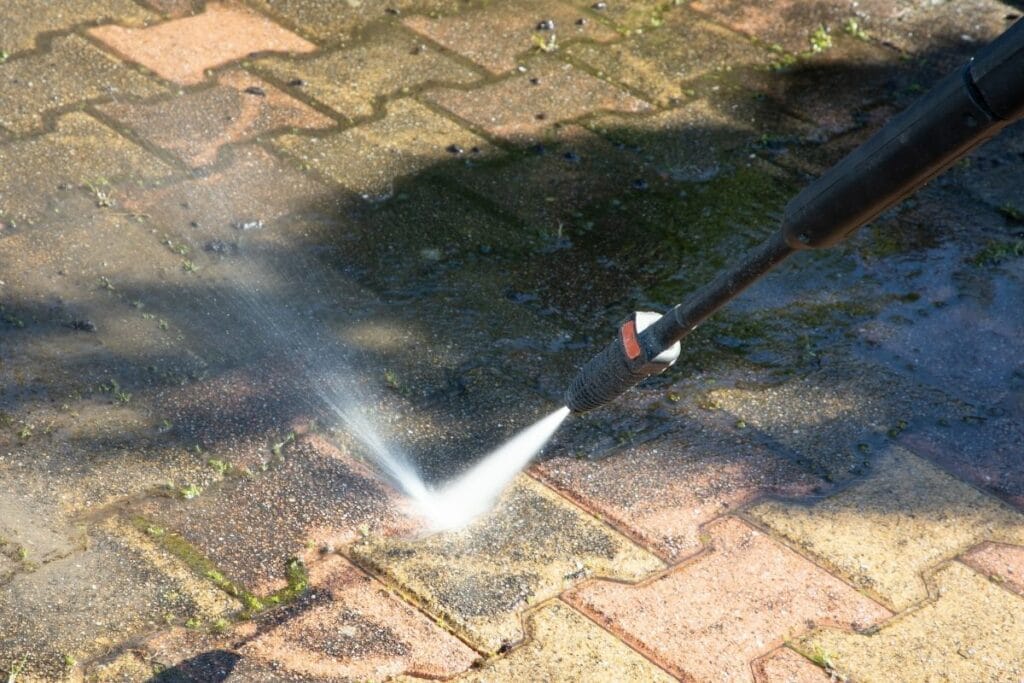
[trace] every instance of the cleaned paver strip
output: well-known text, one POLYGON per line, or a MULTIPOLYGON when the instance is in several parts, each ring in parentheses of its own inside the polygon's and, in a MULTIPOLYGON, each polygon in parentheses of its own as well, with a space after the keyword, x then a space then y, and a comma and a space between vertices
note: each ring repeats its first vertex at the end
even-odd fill
POLYGON ((199 83, 205 78, 206 71, 260 52, 308 53, 316 50, 316 46, 265 18, 239 5, 210 2, 202 14, 172 20, 141 29, 112 26, 105 26, 89 30, 90 34, 127 58, 148 68, 163 78, 184 85, 199 83))
POLYGON ((115 119, 137 135, 158 147, 170 150, 193 167, 207 166, 215 161, 222 145, 246 141, 272 131, 288 129, 325 129, 336 125, 335 121, 254 75, 236 69, 218 74, 216 87, 190 92, 176 98, 149 103, 112 102, 98 107, 101 112, 115 119))
POLYGON ((357 562, 383 574, 415 598, 427 612, 438 618, 483 652, 494 653, 523 639, 521 613, 530 605, 556 596, 565 588, 594 574, 634 582, 663 567, 660 561, 530 478, 521 475, 503 497, 497 508, 463 531, 438 534, 419 540, 404 541, 372 535, 353 546, 351 553, 357 562))
POLYGON ((872 634, 843 633, 824 627, 794 642, 796 648, 854 680, 869 683, 893 680, 893 676, 912 681, 937 680, 960 681, 1017 681, 1024 675, 1024 598, 1018 597, 958 562, 953 562, 937 571, 933 578, 933 598, 921 607, 896 616, 872 634))
POLYGON ((894 445, 875 461, 872 473, 843 491, 810 504, 775 501, 759 503, 747 511, 752 517, 788 539, 794 545, 836 571, 857 586, 876 596, 898 612, 928 597, 923 576, 928 569, 984 540, 1024 541, 1024 516, 998 501, 957 480, 922 459, 894 445))
POLYGON ((709 680, 721 678, 740 681, 752 679, 750 662, 816 623, 833 623, 848 628, 866 628, 888 617, 889 612, 820 568, 736 518, 726 518, 707 527, 710 548, 707 553, 639 586, 600 581, 590 582, 570 591, 567 600, 675 674, 686 679, 709 680))

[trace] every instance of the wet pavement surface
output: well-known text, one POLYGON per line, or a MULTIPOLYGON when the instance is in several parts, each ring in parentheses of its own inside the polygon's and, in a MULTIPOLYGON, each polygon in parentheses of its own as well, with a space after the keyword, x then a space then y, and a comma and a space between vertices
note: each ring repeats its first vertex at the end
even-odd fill
POLYGON ((879 2, 678 2, 284 1, 14 2, 0 20, 0 668, 15 681, 518 680, 1017 680, 1024 677, 1024 313, 1024 127, 1016 124, 834 250, 796 254, 685 340, 678 364, 605 408, 571 419, 492 511, 462 531, 428 534, 376 452, 401 453, 430 485, 457 477, 518 430, 556 409, 575 369, 604 345, 630 310, 665 310, 775 230, 788 199, 1022 14, 1019 1, 879 2))

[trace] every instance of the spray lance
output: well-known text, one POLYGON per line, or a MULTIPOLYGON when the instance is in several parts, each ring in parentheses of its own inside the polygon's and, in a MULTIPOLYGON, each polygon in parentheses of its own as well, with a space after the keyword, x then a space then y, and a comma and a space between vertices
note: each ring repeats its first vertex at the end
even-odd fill
POLYGON ((636 312, 620 326, 616 339, 581 368, 565 395, 566 406, 573 412, 585 412, 608 403, 645 378, 664 371, 679 357, 680 340, 696 328, 700 323, 795 251, 833 246, 929 181, 966 153, 1024 115, 1024 20, 1019 20, 961 68, 950 74, 911 106, 793 198, 786 206, 779 231, 666 314, 636 312))

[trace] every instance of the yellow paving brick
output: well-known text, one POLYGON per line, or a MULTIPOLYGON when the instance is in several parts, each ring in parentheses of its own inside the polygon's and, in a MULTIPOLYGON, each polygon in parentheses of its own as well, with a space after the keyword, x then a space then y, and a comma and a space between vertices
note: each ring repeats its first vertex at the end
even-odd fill
POLYGON ((530 640, 505 657, 494 659, 479 670, 468 673, 456 679, 460 683, 482 683, 504 681, 586 681, 590 683, 618 683, 626 681, 643 681, 651 683, 669 682, 674 679, 616 638, 562 602, 555 602, 539 609, 526 618, 526 628, 530 640))
POLYGON ((275 146, 332 180, 354 191, 367 196, 391 195, 396 179, 404 175, 426 170, 432 165, 450 162, 458 156, 446 150, 458 148, 466 154, 481 158, 494 148, 482 139, 450 120, 437 114, 421 104, 410 99, 401 99, 389 103, 385 117, 377 121, 346 130, 338 134, 313 137, 290 135, 282 136, 275 141, 275 146))
POLYGON ((928 597, 922 575, 941 562, 984 540, 1018 540, 1024 538, 1024 517, 1001 502, 982 493, 905 450, 892 446, 876 461, 872 474, 837 494, 811 504, 776 501, 762 503, 748 510, 751 517, 788 539, 796 547, 839 572, 856 585, 879 597, 898 612, 928 597))
POLYGON ((520 476, 503 498, 498 508, 463 531, 443 533, 422 539, 408 541, 369 537, 351 549, 356 560, 387 576, 431 613, 480 650, 492 652, 523 639, 520 613, 530 605, 556 596, 564 589, 593 574, 634 582, 664 566, 660 561, 527 476, 520 476))
POLYGON ((430 82, 465 85, 481 78, 475 71, 461 64, 413 35, 401 30, 375 35, 358 45, 299 61, 278 57, 258 61, 255 65, 256 70, 268 73, 287 83, 293 83, 294 91, 308 95, 346 117, 355 118, 372 115, 377 99, 430 82))
POLYGON ((943 681, 951 683, 1001 683, 1024 680, 1024 601, 958 562, 954 562, 936 572, 933 587, 935 600, 905 614, 896 616, 871 635, 823 629, 812 633, 795 644, 799 650, 858 683, 882 683, 892 681, 943 681))

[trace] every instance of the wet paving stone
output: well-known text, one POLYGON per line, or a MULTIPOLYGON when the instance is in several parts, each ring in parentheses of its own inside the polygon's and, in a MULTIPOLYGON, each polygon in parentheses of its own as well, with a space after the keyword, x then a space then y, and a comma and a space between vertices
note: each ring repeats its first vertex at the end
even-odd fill
POLYGON ((146 4, 165 16, 173 18, 178 18, 198 13, 198 4, 193 0, 144 0, 146 4))
POLYGON ((701 680, 727 676, 733 680, 752 680, 751 661, 777 647, 781 640, 805 630, 815 622, 835 623, 862 629, 890 616, 888 612, 830 574, 733 517, 708 526, 709 552, 651 581, 635 586, 596 581, 579 587, 568 594, 568 601, 677 676, 701 680), (665 609, 680 595, 687 596, 684 609, 665 609))
POLYGON ((781 112, 770 103, 748 97, 742 102, 704 98, 687 101, 677 108, 647 116, 603 115, 589 119, 584 125, 625 150, 664 179, 676 182, 704 182, 730 172, 754 149, 769 143, 782 145, 798 140, 810 131, 807 126, 793 117, 781 112))
POLYGON ((10 55, 35 48, 38 34, 69 29, 78 25, 111 22, 133 26, 141 26, 158 17, 130 0, 55 0, 51 2, 39 3, 32 0, 10 0, 4 4, 4 21, 0 26, 0 46, 10 55))
MULTIPOLYGON (((770 3, 752 4, 729 0, 698 0, 690 6, 736 31, 756 38, 765 44, 793 54, 803 53, 813 49, 812 35, 819 27, 839 32, 842 20, 858 18, 857 5, 871 6, 875 3, 858 3, 847 8, 844 4, 817 1, 803 2, 796 0, 774 0, 770 3)), ((886 3, 895 13, 898 3, 886 3)), ((824 44, 824 39, 819 38, 818 44, 819 50, 824 44)), ((865 25, 873 27, 874 23, 866 20, 865 25)))
POLYGON ((140 29, 117 26, 106 26, 90 30, 90 34, 116 52, 144 66, 167 80, 186 85, 198 83, 205 79, 207 71, 260 52, 308 53, 317 49, 314 45, 259 15, 240 6, 217 3, 209 3, 202 14, 177 19, 140 29))
POLYGON ((961 561, 1012 591, 1024 596, 1024 547, 1017 545, 1013 545, 994 543, 985 543, 961 557, 961 561))
POLYGON ((659 106, 672 106, 685 99, 693 81, 715 71, 765 64, 768 60, 768 52, 751 44, 748 40, 701 19, 697 15, 677 11, 670 14, 662 27, 631 36, 620 42, 607 46, 590 43, 572 44, 563 52, 571 62, 584 65, 602 77, 623 85, 659 106))
POLYGON ((408 174, 427 171, 432 166, 451 161, 451 154, 445 149, 453 144, 464 150, 477 148, 481 157, 495 154, 494 147, 471 132, 413 100, 401 99, 388 103, 385 118, 345 130, 337 134, 318 137, 286 135, 276 139, 273 145, 325 177, 368 199, 379 200, 393 196, 396 180, 408 174))
POLYGON ((358 540, 360 526, 380 535, 409 529, 410 520, 402 516, 400 502, 389 489, 360 464, 322 439, 315 438, 300 439, 294 446, 284 447, 266 471, 229 478, 220 486, 190 498, 188 493, 162 499, 156 498, 142 502, 135 510, 150 522, 176 534, 231 581, 262 597, 288 587, 288 565, 293 557, 313 561, 325 546, 340 547, 358 540))
MULTIPOLYGON (((402 673, 434 678, 447 678, 465 671, 477 658, 476 653, 342 558, 334 555, 310 566, 310 591, 295 603, 261 621, 261 634, 239 649, 241 655, 300 675, 331 680, 383 680, 402 673)), ((245 662, 239 666, 237 674, 243 675, 249 665, 245 662)))
POLYGON ((490 660, 479 669, 454 679, 460 682, 508 681, 521 679, 536 680, 579 680, 608 682, 634 680, 666 682, 673 679, 623 643, 560 601, 554 601, 539 608, 524 618, 528 640, 501 658, 490 660))
POLYGON ((393 0, 386 3, 362 2, 339 4, 333 0, 255 0, 255 6, 284 25, 294 26, 297 31, 326 46, 335 46, 360 36, 363 30, 374 25, 395 25, 408 15, 427 14, 433 16, 464 11, 466 6, 463 0, 393 0))
POLYGON ((568 227, 583 224, 585 212, 605 198, 635 193, 631 184, 638 179, 646 183, 655 183, 657 177, 642 167, 638 159, 578 125, 570 124, 549 132, 538 145, 520 155, 491 163, 469 166, 455 166, 444 172, 461 184, 523 221, 532 232, 540 236, 558 235, 561 225, 562 233, 568 238, 568 227))
POLYGON ((44 127, 48 113, 63 109, 86 101, 119 97, 147 97, 165 92, 163 86, 109 55, 78 35, 68 35, 54 38, 46 51, 27 55, 0 63, 0 126, 20 134, 37 131, 44 127))
POLYGON ((809 371, 796 378, 712 388, 706 392, 703 404, 708 410, 721 411, 745 423, 771 448, 789 452, 806 466, 812 467, 830 481, 845 481, 864 473, 876 455, 877 449, 908 428, 916 415, 927 415, 932 419, 955 420, 963 405, 936 389, 912 383, 880 368, 862 369, 860 376, 856 376, 853 369, 836 364, 809 371))
POLYGON ((953 3, 914 3, 909 6, 884 0, 858 3, 857 14, 872 39, 893 45, 902 50, 924 59, 941 73, 961 66, 983 46, 1007 29, 1019 15, 1019 9, 997 0, 971 0, 953 3))
POLYGON ((651 108, 647 103, 608 83, 566 64, 547 59, 535 59, 527 62, 527 71, 487 85, 470 92, 450 89, 432 90, 426 96, 429 100, 494 136, 518 142, 534 142, 543 131, 555 124, 602 111, 642 112, 651 108))
POLYGON ((681 12, 683 3, 669 2, 662 0, 632 0, 628 2, 596 2, 592 0, 572 0, 571 4, 589 12, 599 20, 612 22, 624 36, 637 34, 663 26, 672 14, 681 12))
POLYGON ((29 227, 60 207, 62 197, 91 187, 101 192, 111 192, 111 184, 120 181, 146 182, 164 179, 172 173, 172 169, 158 158, 128 140, 94 118, 84 113, 71 113, 58 118, 53 131, 43 136, 15 140, 0 146, 0 216, 12 234, 19 226, 29 227))
POLYGON ((533 468, 541 478, 571 499, 609 521, 670 562, 681 560, 701 550, 702 526, 764 494, 798 496, 822 489, 823 482, 747 439, 716 427, 679 416, 686 425, 672 429, 661 438, 650 440, 598 461, 565 457, 548 458, 533 468))
POLYGON ((297 61, 277 57, 257 61, 254 65, 255 70, 272 75, 280 82, 292 84, 292 89, 318 101, 347 118, 354 119, 373 115, 378 100, 397 93, 403 93, 428 83, 467 85, 479 80, 479 74, 405 31, 391 30, 369 36, 362 43, 305 60, 297 61))
POLYGON ((438 17, 413 16, 404 20, 405 25, 430 39, 484 67, 493 74, 506 73, 515 69, 524 55, 538 51, 543 44, 551 51, 555 46, 580 39, 601 42, 613 40, 617 37, 615 31, 593 19, 593 15, 560 2, 530 1, 488 6, 454 15, 438 17))
POLYGON ((822 661, 839 675, 865 681, 880 681, 902 678, 910 680, 925 680, 936 677, 938 671, 945 680, 992 682, 1014 680, 1024 675, 1024 624, 1020 619, 1024 606, 1023 600, 956 561, 938 569, 932 580, 932 598, 919 608, 897 616, 870 633, 849 633, 823 628, 795 641, 794 646, 809 656, 822 661))
POLYGON ((899 612, 929 597, 922 575, 940 562, 957 555, 983 540, 1018 542, 1024 537, 1024 516, 1004 504, 955 479, 907 451, 892 446, 876 461, 871 474, 844 490, 808 505, 774 501, 761 503, 747 510, 749 515, 867 592, 899 612))
POLYGON ((192 167, 206 166, 215 162, 221 146, 247 141, 274 131, 288 129, 325 129, 335 125, 334 121, 259 78, 240 70, 233 70, 218 74, 216 87, 192 92, 171 99, 145 104, 115 102, 98 106, 101 112, 117 121, 151 144, 171 151, 192 167))
POLYGON ((369 536, 350 549, 355 561, 382 574, 416 600, 426 612, 443 621, 469 643, 484 652, 493 653, 524 638, 520 617, 526 607, 552 597, 587 576, 607 576, 628 581, 638 580, 663 566, 656 558, 589 517, 546 488, 528 478, 520 477, 502 498, 496 510, 488 514, 463 531, 441 533, 419 540, 406 541, 369 536))
POLYGON ((892 49, 846 35, 836 35, 828 49, 804 57, 762 82, 767 94, 796 115, 816 124, 817 129, 808 136, 811 140, 822 142, 869 124, 874 109, 883 106, 888 107, 882 119, 890 118, 930 87, 938 74, 913 73, 908 69, 900 69, 892 49), (842 82, 844 87, 836 89, 836 82, 842 82))
POLYGON ((232 601, 222 592, 204 585, 171 557, 127 533, 115 522, 106 522, 90 530, 88 548, 19 576, 0 588, 0 665, 5 670, 24 660, 24 674, 47 680, 59 679, 67 675, 75 662, 103 652, 127 639, 165 623, 165 619, 181 621, 191 618, 201 621, 219 619, 232 609, 232 601))
POLYGON ((203 250, 207 241, 218 238, 228 244, 244 238, 261 239, 263 235, 273 232, 274 222, 291 213, 308 211, 333 199, 326 187, 291 167, 258 146, 244 145, 231 149, 225 162, 209 173, 198 174, 189 180, 156 188, 127 192, 123 202, 129 210, 146 215, 187 245, 192 253, 203 250), (248 221, 262 221, 263 230, 246 231, 236 227, 248 221))

